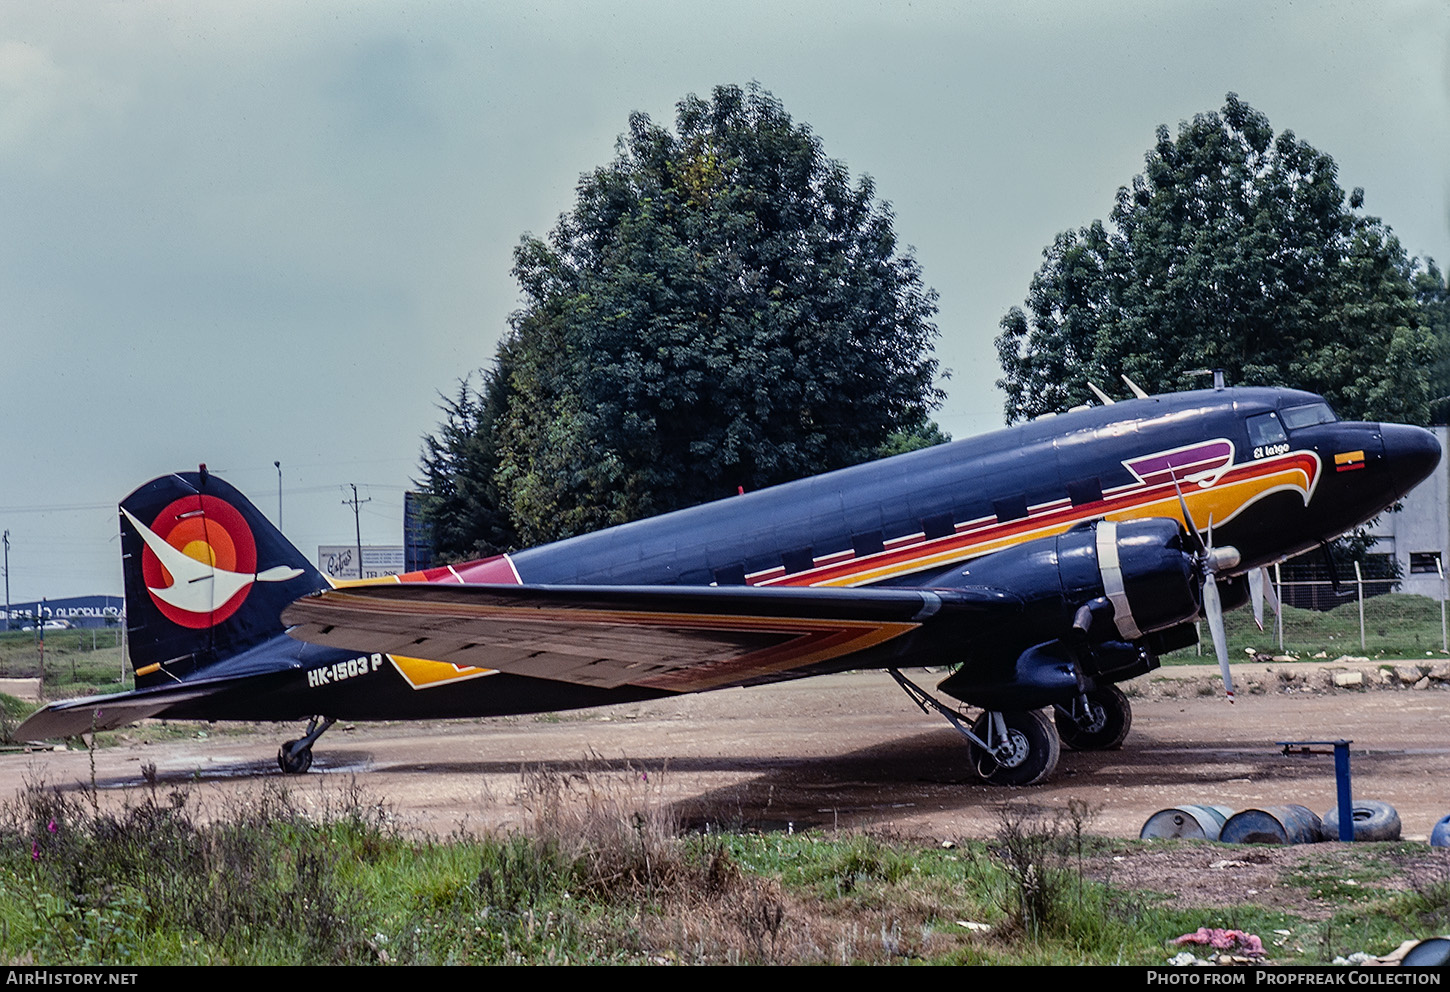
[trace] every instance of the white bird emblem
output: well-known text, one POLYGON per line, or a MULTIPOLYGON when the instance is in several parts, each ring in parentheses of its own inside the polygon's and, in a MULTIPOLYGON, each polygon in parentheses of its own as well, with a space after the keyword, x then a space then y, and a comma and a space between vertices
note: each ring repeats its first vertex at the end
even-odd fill
POLYGON ((123 507, 121 511, 136 529, 148 547, 172 577, 172 586, 159 588, 147 586, 148 591, 159 600, 179 610, 201 615, 213 612, 255 581, 270 582, 286 581, 302 574, 302 569, 281 565, 256 573, 240 573, 217 568, 211 564, 192 557, 170 544, 123 507))

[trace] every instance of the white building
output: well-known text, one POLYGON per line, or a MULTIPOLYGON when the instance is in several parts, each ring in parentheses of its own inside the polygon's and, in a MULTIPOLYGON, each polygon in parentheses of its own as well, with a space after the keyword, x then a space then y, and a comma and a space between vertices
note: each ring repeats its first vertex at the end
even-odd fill
POLYGON ((1444 598, 1446 585, 1442 575, 1450 572, 1450 558, 1446 555, 1450 546, 1450 427, 1432 427, 1445 453, 1437 470, 1404 499, 1399 510, 1382 514, 1370 531, 1378 539, 1373 552, 1392 555, 1399 561, 1401 577, 1400 591, 1440 600, 1444 598))

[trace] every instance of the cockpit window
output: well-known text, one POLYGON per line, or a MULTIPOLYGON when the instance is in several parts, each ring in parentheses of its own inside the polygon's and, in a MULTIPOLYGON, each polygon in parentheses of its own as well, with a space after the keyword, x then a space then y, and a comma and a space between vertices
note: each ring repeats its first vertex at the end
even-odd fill
POLYGON ((1338 419, 1331 410, 1327 403, 1321 401, 1309 404, 1286 408, 1281 413, 1283 424, 1290 430, 1314 425, 1334 422, 1338 419))
POLYGON ((1256 449, 1282 444, 1287 445, 1288 439, 1278 415, 1272 412, 1250 417, 1246 420, 1251 445, 1256 449))

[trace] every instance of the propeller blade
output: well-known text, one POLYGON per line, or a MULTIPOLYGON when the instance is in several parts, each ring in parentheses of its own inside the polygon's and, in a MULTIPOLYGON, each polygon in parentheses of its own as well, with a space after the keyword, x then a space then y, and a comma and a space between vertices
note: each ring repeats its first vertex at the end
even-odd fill
POLYGON ((1202 553, 1206 551, 1208 546, 1204 542, 1202 537, 1190 513, 1175 473, 1173 477, 1173 481, 1184 522, 1196 551, 1202 553))
POLYGON ((1267 567, 1261 567, 1258 571, 1261 575, 1266 599, 1276 615, 1282 615, 1282 605, 1269 574, 1267 567))
POLYGON ((1234 691, 1228 656, 1227 640, 1224 625, 1221 600, 1216 581, 1210 575, 1205 578, 1202 595, 1204 613, 1208 621, 1216 655, 1218 659, 1226 693, 1230 701, 1233 701, 1234 691))
POLYGON ((1254 618, 1259 630, 1263 631, 1263 604, 1267 600, 1276 615, 1281 614, 1281 605, 1266 568, 1262 567, 1249 572, 1248 579, 1254 618))
POLYGON ((1257 627, 1260 631, 1264 630, 1263 622, 1264 610, 1263 612, 1265 577, 1261 568, 1249 572, 1248 579, 1253 616, 1257 627))

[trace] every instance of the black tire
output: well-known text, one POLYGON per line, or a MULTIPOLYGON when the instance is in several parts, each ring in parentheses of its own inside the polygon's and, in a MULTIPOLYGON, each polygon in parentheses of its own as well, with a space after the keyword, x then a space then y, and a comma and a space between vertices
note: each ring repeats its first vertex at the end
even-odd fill
MULTIPOLYGON (((1352 801, 1353 837, 1354 841, 1387 841, 1398 840, 1401 835, 1401 820, 1394 807, 1382 801, 1358 799, 1352 801)), ((1338 809, 1337 805, 1323 816, 1323 836, 1326 841, 1335 841, 1339 839, 1339 826, 1338 809)))
POLYGON ((304 774, 310 769, 313 758, 310 746, 299 751, 293 751, 299 740, 285 742, 279 750, 277 759, 279 767, 284 774, 304 774))
POLYGON ((1060 707, 1054 707, 1055 724, 1063 745, 1074 750, 1106 750, 1120 748, 1132 725, 1131 705, 1127 697, 1117 686, 1109 684, 1098 687, 1087 694, 1092 720, 1089 726, 1082 726, 1060 707))
MULTIPOLYGON (((1025 786, 1037 784, 1047 779, 1055 769, 1060 753, 1059 738, 1050 720, 1041 711, 1004 711, 1002 715, 1007 729, 1008 742, 995 754, 970 741, 968 746, 974 768, 982 779, 991 784, 1006 786, 1025 786)), ((985 741, 990 740, 989 729, 991 715, 988 711, 977 718, 972 728, 974 734, 985 741)))

